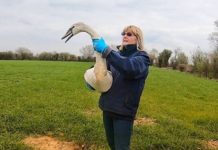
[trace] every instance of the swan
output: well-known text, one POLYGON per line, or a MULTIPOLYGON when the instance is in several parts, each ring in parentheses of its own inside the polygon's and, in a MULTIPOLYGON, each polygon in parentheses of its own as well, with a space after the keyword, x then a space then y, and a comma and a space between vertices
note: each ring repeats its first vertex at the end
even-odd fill
MULTIPOLYGON (((101 93, 109 90, 112 84, 112 74, 111 72, 107 70, 106 59, 101 56, 103 55, 95 51, 96 60, 95 64, 93 68, 89 69, 85 72, 84 77, 87 83, 92 86, 95 90, 101 93)), ((82 22, 78 22, 78 23, 73 24, 62 38, 62 40, 66 38, 67 38, 65 42, 65 43, 70 39, 77 34, 81 32, 85 32, 90 35, 91 38, 94 39, 99 39, 101 38, 98 33, 89 26, 86 24, 82 22)))

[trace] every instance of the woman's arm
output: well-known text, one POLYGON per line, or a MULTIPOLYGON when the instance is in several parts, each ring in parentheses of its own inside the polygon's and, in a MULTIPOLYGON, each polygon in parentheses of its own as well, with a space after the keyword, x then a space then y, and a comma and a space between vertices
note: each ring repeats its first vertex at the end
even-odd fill
POLYGON ((119 71, 120 73, 129 78, 139 78, 144 76, 147 74, 149 65, 150 65, 150 60, 146 52, 142 52, 135 56, 131 57, 125 57, 121 56, 118 52, 115 51, 110 48, 107 48, 105 52, 103 53, 103 57, 106 57, 107 62, 112 65, 115 69, 119 71))

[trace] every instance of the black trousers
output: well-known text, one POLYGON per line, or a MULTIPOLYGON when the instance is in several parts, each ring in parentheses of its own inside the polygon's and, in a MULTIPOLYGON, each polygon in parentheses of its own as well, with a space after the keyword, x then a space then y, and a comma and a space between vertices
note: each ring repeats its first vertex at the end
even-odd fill
POLYGON ((108 143, 111 149, 112 150, 129 150, 130 148, 130 141, 132 133, 133 127, 133 120, 128 120, 117 118, 108 114, 108 113, 103 112, 103 118, 104 126, 108 143))

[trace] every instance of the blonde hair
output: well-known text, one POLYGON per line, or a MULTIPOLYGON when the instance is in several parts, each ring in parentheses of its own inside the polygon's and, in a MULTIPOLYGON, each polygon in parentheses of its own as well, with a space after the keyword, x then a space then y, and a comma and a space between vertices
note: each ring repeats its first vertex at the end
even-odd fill
MULTIPOLYGON (((138 27, 134 25, 130 25, 128 26, 123 29, 123 32, 130 32, 134 35, 136 36, 137 42, 137 46, 138 50, 142 50, 143 52, 144 48, 144 42, 142 30, 138 27)), ((123 47, 125 46, 121 45, 120 50, 123 50, 123 47)))

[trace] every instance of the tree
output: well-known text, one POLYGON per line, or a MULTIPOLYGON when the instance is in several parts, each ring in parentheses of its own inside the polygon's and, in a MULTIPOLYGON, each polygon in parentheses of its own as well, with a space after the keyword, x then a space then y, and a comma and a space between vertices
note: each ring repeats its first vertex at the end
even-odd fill
POLYGON ((27 48, 23 47, 19 47, 16 51, 16 59, 24 60, 25 59, 32 59, 33 57, 33 53, 27 48))
POLYGON ((211 68, 213 76, 213 77, 217 79, 218 77, 218 48, 214 50, 211 56, 211 68))
POLYGON ((72 54, 70 56, 70 61, 77 61, 78 59, 76 55, 72 54))
POLYGON ((207 77, 209 73, 209 59, 208 54, 203 52, 200 48, 201 47, 197 47, 196 51, 195 52, 192 57, 193 64, 193 68, 195 72, 196 72, 200 75, 205 75, 207 77))
POLYGON ((12 51, 9 51, 5 52, 0 52, 0 60, 11 60, 15 59, 15 56, 13 52, 12 51))
POLYGON ((69 61, 70 59, 70 54, 66 52, 63 52, 58 55, 58 60, 65 61, 69 61))
POLYGON ((217 20, 213 23, 215 23, 216 29, 217 31, 213 32, 212 31, 212 35, 211 33, 209 38, 214 45, 215 49, 217 49, 218 48, 218 20, 217 20))
POLYGON ((43 60, 52 60, 53 56, 53 54, 49 52, 43 52, 39 54, 38 59, 43 60))
POLYGON ((158 58, 158 66, 161 67, 168 67, 168 61, 171 55, 172 51, 165 49, 160 53, 160 54, 158 58))
POLYGON ((184 52, 180 52, 177 57, 177 60, 178 64, 188 64, 188 57, 186 56, 184 52))
POLYGON ((181 71, 185 71, 186 69, 186 67, 188 63, 188 57, 184 54, 186 53, 182 52, 181 48, 176 48, 174 51, 174 56, 171 58, 170 63, 170 64, 173 69, 177 69, 181 71))
POLYGON ((171 58, 170 63, 170 64, 173 69, 176 69, 179 64, 178 61, 178 57, 177 59, 179 52, 180 54, 181 50, 180 48, 176 48, 174 51, 174 57, 171 58))
POLYGON ((158 50, 154 48, 152 48, 153 49, 149 52, 149 56, 151 64, 151 65, 156 64, 157 64, 158 50))
POLYGON ((211 56, 211 70, 214 78, 218 78, 218 20, 215 21, 216 31, 211 34, 209 39, 210 39, 212 43, 214 46, 214 50, 211 56))
POLYGON ((80 53, 81 52, 84 59, 91 58, 93 57, 94 53, 94 49, 92 45, 87 45, 83 47, 80 49, 80 53))

